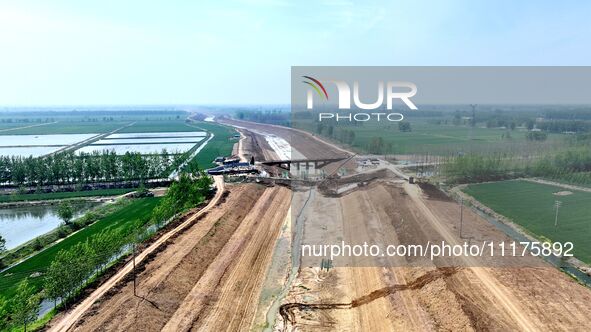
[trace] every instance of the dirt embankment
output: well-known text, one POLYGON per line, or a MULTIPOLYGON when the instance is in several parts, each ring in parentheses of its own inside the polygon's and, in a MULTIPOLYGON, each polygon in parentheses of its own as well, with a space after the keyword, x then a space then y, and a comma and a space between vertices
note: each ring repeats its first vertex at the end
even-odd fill
POLYGON ((407 290, 414 290, 422 288, 428 284, 440 278, 446 278, 456 272, 458 268, 443 268, 434 270, 428 272, 409 283, 400 285, 391 285, 375 290, 368 294, 359 297, 347 303, 287 303, 280 306, 280 313, 284 321, 292 325, 296 324, 296 317, 294 310, 302 311, 311 310, 346 309, 350 309, 365 305, 376 300, 396 293, 397 292, 407 290))
MULTIPOLYGON (((296 150, 301 153, 307 158, 315 159, 326 158, 332 158, 341 157, 350 154, 345 151, 338 148, 315 137, 311 134, 285 127, 256 123, 225 118, 218 120, 225 124, 244 127, 257 132, 261 132, 275 135, 284 139, 296 150)), ((262 150, 267 150, 264 146, 262 150)))
MULTIPOLYGON (((427 279, 446 266, 457 263, 444 260, 424 261, 407 258, 400 260, 368 259, 363 257, 332 261, 334 268, 321 270, 320 258, 315 260, 308 258, 302 260, 303 266, 281 310, 281 318, 276 327, 279 331, 378 330, 383 331, 404 330, 413 331, 436 330, 577 330, 591 325, 589 320, 591 292, 554 268, 539 261, 537 268, 524 265, 502 268, 494 261, 462 262, 461 268, 452 268, 454 272, 439 278, 427 279)), ((449 243, 461 242, 459 235, 459 206, 435 188, 424 186, 425 192, 415 185, 390 183, 381 179, 364 186, 359 186, 342 195, 317 195, 308 204, 304 212, 306 243, 338 244, 342 240, 348 243, 413 244, 445 240, 449 243)), ((484 240, 509 240, 505 235, 477 215, 466 209, 464 213, 463 236, 477 242, 484 240)))
MULTIPOLYGON (((334 268, 321 270, 319 259, 302 259, 302 265, 281 310, 281 315, 275 326, 276 330, 295 331, 329 331, 342 330, 353 331, 496 330, 591 330, 591 292, 551 266, 499 268, 485 267, 469 262, 452 273, 435 278, 421 278, 436 275, 449 261, 422 262, 418 259, 405 258, 382 262, 361 257, 342 262, 334 261, 334 268)), ((407 244, 420 243, 426 240, 445 240, 453 244, 467 239, 471 241, 494 240, 508 240, 504 234, 474 213, 465 208, 461 235, 458 215, 459 206, 434 188, 423 185, 394 185, 388 181, 374 180, 367 185, 356 186, 335 195, 319 192, 304 207, 304 211, 292 211, 304 225, 305 243, 338 243, 342 240, 352 244, 364 241, 388 244, 407 244)), ((310 135, 302 134, 302 139, 292 138, 301 135, 288 128, 248 123, 236 123, 285 138, 307 157, 324 156, 343 153, 327 144, 301 143, 309 139, 318 141, 310 135)), ((298 192, 294 192, 294 201, 302 200, 298 192)), ((354 182, 336 185, 349 186, 354 182)))
MULTIPOLYGON (((173 316, 182 318, 186 330, 206 319, 211 305, 216 304, 233 312, 233 316, 224 316, 223 323, 240 322, 242 329, 248 329, 253 314, 251 309, 252 301, 258 299, 258 282, 264 280, 264 271, 272 250, 268 244, 273 243, 289 204, 288 190, 280 187, 268 188, 254 184, 229 187, 229 194, 209 213, 176 237, 170 240, 166 247, 143 266, 138 276, 137 296, 133 296, 133 280, 128 278, 94 304, 77 324, 74 330, 87 331, 129 331, 161 331, 173 316), (213 276, 219 279, 207 289, 207 301, 198 308, 188 304, 196 286, 207 283, 213 276), (269 215, 264 211, 273 211, 269 215), (233 295, 227 296, 227 291, 233 295)), ((172 324, 175 331, 181 330, 180 324, 172 324)))

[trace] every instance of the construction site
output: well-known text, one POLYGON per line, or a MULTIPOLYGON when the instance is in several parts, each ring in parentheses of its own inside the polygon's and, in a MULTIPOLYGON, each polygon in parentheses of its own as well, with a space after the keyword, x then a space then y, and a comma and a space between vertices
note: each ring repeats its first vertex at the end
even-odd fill
POLYGON ((210 172, 215 177, 217 192, 208 204, 187 213, 178 227, 166 230, 152 243, 139 250, 138 256, 92 291, 73 308, 55 317, 48 327, 50 331, 386 331, 591 330, 591 291, 558 269, 539 258, 500 261, 463 258, 457 260, 416 258, 348 257, 328 261, 326 257, 302 257, 301 247, 306 244, 373 242, 377 243, 406 244, 443 241, 454 244, 469 239, 477 244, 485 240, 510 241, 510 237, 470 208, 462 209, 462 219, 458 219, 459 203, 432 185, 417 183, 399 168, 385 160, 359 156, 305 132, 289 128, 220 118, 221 123, 235 127, 241 134, 234 150, 240 164, 233 164, 231 174, 210 172))

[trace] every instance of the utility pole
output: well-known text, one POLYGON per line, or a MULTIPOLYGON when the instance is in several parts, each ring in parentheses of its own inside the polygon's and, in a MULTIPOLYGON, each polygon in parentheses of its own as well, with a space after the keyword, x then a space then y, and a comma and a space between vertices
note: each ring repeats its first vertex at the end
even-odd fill
POLYGON ((136 289, 136 245, 135 240, 132 245, 133 249, 133 292, 134 296, 137 296, 136 289))
POLYGON ((463 219, 463 207, 464 205, 463 201, 463 197, 461 197, 460 210, 460 226, 459 233, 460 239, 464 237, 462 237, 463 219))
POLYGON ((472 109, 472 115, 470 127, 469 139, 472 140, 473 138, 473 129, 475 126, 476 121, 475 116, 475 115, 477 104, 470 104, 470 106, 472 109))
POLYGON ((556 210, 555 217, 555 221, 554 225, 556 229, 558 226, 558 214, 559 208, 562 204, 562 202, 557 200, 556 200, 554 205, 555 205, 556 210))

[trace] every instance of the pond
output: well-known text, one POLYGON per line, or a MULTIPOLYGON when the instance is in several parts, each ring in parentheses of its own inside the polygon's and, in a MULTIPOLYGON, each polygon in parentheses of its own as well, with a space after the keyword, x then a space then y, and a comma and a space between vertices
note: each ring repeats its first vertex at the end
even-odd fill
POLYGON ((51 134, 47 135, 0 135, 0 146, 6 147, 9 146, 67 146, 90 138, 98 134, 51 134))
MULTIPOLYGON (((57 215, 57 211, 58 205, 42 205, 40 206, 35 206, 0 208, 0 234, 6 241, 6 249, 12 249, 39 236, 49 232, 58 227, 63 222, 57 215)), ((79 217, 93 207, 99 205, 99 202, 83 202, 81 203, 73 203, 72 206, 75 212, 74 216, 79 217)))
POLYGON ((162 132, 140 133, 120 133, 112 134, 106 137, 106 139, 112 139, 133 138, 155 138, 178 137, 202 137, 206 136, 206 132, 194 131, 189 132, 162 132))
POLYGON ((86 153, 91 153, 95 151, 104 151, 102 150, 114 151, 118 155, 123 155, 127 152, 137 152, 141 154, 159 154, 165 149, 170 154, 178 154, 183 153, 191 149, 197 143, 178 143, 176 144, 132 144, 110 145, 89 145, 77 150, 77 153, 85 152, 86 153))

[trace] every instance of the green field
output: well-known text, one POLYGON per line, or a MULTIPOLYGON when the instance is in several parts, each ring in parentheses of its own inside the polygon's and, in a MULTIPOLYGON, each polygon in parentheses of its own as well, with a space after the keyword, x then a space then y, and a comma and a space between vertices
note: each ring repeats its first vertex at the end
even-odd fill
MULTIPOLYGON (((36 272, 41 272, 45 271, 51 263, 52 259, 60 250, 69 248, 79 242, 85 241, 92 235, 100 232, 106 229, 125 229, 132 226, 135 220, 149 217, 152 211, 158 203, 161 198, 143 198, 134 200, 128 204, 124 205, 116 211, 101 219, 89 226, 70 236, 19 264, 0 274, 0 295, 8 299, 12 295, 17 284, 23 279, 29 277, 36 272)), ((29 279, 34 286, 40 289, 43 281, 43 277, 34 277, 29 279)))
POLYGON ((103 133, 112 131, 131 123, 130 121, 114 122, 92 122, 70 121, 60 121, 56 123, 49 123, 44 125, 18 129, 4 132, 0 132, 0 134, 9 135, 34 135, 57 134, 82 134, 103 133))
POLYGON ((77 134, 96 133, 105 133, 132 124, 132 126, 124 128, 121 132, 157 132, 190 131, 195 130, 185 124, 186 113, 177 111, 176 112, 160 113, 139 112, 131 113, 127 112, 120 115, 114 114, 103 116, 95 112, 83 112, 62 114, 58 113, 54 114, 48 113, 45 115, 25 114, 30 118, 24 118, 25 115, 17 113, 12 113, 4 115, 0 115, 0 121, 14 121, 10 123, 6 122, 0 122, 0 130, 5 129, 15 129, 7 131, 0 131, 0 134, 9 135, 77 134))
MULTIPOLYGON (((435 119, 421 118, 412 118, 407 121, 410 122, 412 131, 408 132, 400 132, 397 123, 367 122, 360 125, 353 126, 342 123, 335 124, 332 139, 338 139, 339 130, 353 130, 356 134, 351 146, 356 150, 362 152, 368 152, 372 139, 380 137, 384 142, 385 152, 393 154, 404 154, 423 153, 447 155, 451 153, 480 151, 484 148, 488 151, 506 151, 509 146, 530 143, 525 140, 526 131, 518 129, 513 130, 496 128, 484 128, 480 126, 472 127, 466 125, 436 124, 435 119)), ((316 134, 317 123, 305 120, 299 120, 293 125, 316 134)), ((560 140, 565 136, 560 134, 549 134, 546 144, 560 140)), ((321 135, 328 137, 328 132, 324 131, 321 135)))
POLYGON ((544 237, 552 241, 565 242, 571 241, 574 245, 574 255, 584 262, 591 263, 591 243, 589 239, 591 235, 591 193, 566 189, 559 187, 520 180, 506 181, 469 185, 464 191, 485 205, 491 208, 496 212, 506 217, 535 235, 544 237), (559 210, 558 228, 554 228, 555 216, 555 209, 554 205, 556 200, 562 201, 562 205, 559 210), (572 195, 560 196, 553 194, 562 191, 571 191, 572 195))
POLYGON ((214 138, 210 140, 207 144, 198 154, 195 158, 197 160, 199 167, 203 169, 218 166, 212 162, 218 156, 228 156, 232 153, 233 145, 238 141, 229 138, 238 133, 233 128, 215 123, 211 122, 193 122, 192 126, 197 130, 199 129, 207 131, 214 134, 214 138))
POLYGON ((169 120, 141 120, 136 122, 131 126, 124 128, 118 132, 123 133, 131 133, 154 132, 177 132, 196 131, 200 130, 185 123, 184 118, 179 119, 169 120))
POLYGON ((83 197, 106 196, 115 196, 124 194, 136 190, 132 188, 117 188, 115 189, 104 189, 84 191, 66 192, 42 193, 24 194, 20 194, 0 195, 0 203, 10 202, 25 201, 47 200, 62 199, 83 197))

